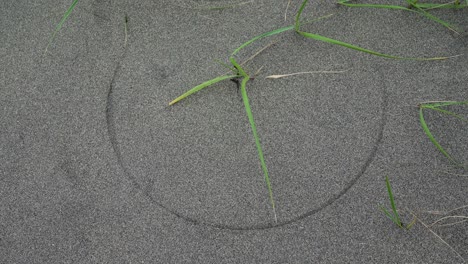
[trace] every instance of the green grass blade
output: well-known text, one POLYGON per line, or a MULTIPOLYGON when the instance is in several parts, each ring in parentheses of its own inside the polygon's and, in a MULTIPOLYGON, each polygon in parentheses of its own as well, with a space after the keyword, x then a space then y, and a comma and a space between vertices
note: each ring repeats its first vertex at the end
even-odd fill
POLYGON ((396 222, 399 227, 402 227, 402 225, 398 214, 394 200, 393 194, 389 180, 388 176, 386 176, 386 183, 387 189, 389 196, 391 204, 392 209, 394 216, 396 222))
POLYGON ((231 57, 229 58, 234 67, 238 70, 239 75, 245 77, 243 78, 248 77, 249 77, 248 75, 243 69, 236 61, 234 58, 235 57, 231 57))
POLYGON ((457 33, 459 33, 457 28, 449 23, 444 21, 437 17, 431 14, 423 9, 416 6, 415 7, 419 12, 421 14, 427 17, 427 18, 436 22, 457 33))
POLYGON ((202 89, 207 87, 218 82, 228 79, 239 77, 238 75, 223 75, 210 80, 203 83, 194 87, 180 96, 175 99, 168 104, 171 105, 172 105, 185 98, 192 94, 193 94, 201 90, 202 89))
POLYGON ((250 106, 249 101, 246 90, 246 84, 249 79, 249 76, 245 76, 242 81, 241 86, 241 91, 243 100, 245 107, 246 112, 250 123, 253 135, 254 136, 259 158, 264 175, 264 178, 268 189, 270 202, 272 207, 275 221, 277 224, 277 218, 275 206, 275 201, 274 201, 272 188, 268 172, 259 138, 253 116, 250 106))
POLYGON ((390 9, 394 9, 408 11, 415 12, 417 11, 408 8, 396 5, 392 5, 374 4, 356 4, 346 3, 350 0, 346 1, 341 1, 337 3, 339 4, 351 7, 360 7, 375 8, 390 9))
POLYGON ((59 32, 63 25, 66 20, 72 12, 78 2, 78 0, 74 0, 70 7, 68 9, 63 16, 60 22, 58 23, 54 32, 49 40, 48 45, 47 45, 44 53, 47 53, 48 48, 55 38, 56 34, 59 32))
POLYGON ((427 125, 426 120, 425 122, 423 111, 424 107, 420 107, 420 122, 423 129, 425 133, 437 149, 453 163, 458 166, 460 164, 454 160, 445 150, 438 142, 432 134, 427 125))
POLYGON ((419 4, 414 5, 418 7, 426 10, 431 9, 459 9, 464 8, 468 6, 467 4, 458 4, 450 3, 442 4, 424 3, 417 3, 419 4))
POLYGON ((289 27, 285 27, 273 30, 262 34, 255 37, 244 43, 235 50, 234 51, 231 55, 232 57, 242 49, 249 45, 253 42, 262 38, 269 36, 275 35, 294 28, 294 26, 287 26, 289 27))
POLYGON ((397 225, 398 225, 397 221, 396 221, 394 216, 389 212, 388 211, 384 206, 380 205, 379 204, 379 209, 393 222, 397 225))
MULTIPOLYGON (((431 14, 424 10, 425 9, 420 6, 423 4, 418 4, 413 1, 411 1, 407 0, 408 5, 414 7, 415 9, 416 10, 413 9, 401 6, 393 5, 371 4, 353 4, 347 3, 348 1, 347 0, 343 0, 343 1, 338 2, 339 4, 351 7, 360 7, 375 8, 392 9, 408 11, 417 13, 426 17, 431 20, 438 23, 455 32, 458 32, 455 26, 451 25, 450 23, 446 22, 431 14)), ((436 8, 433 5, 432 8, 436 8)))
POLYGON ((421 103, 421 107, 428 108, 429 106, 432 107, 439 107, 455 105, 463 105, 468 104, 468 101, 433 101, 429 102, 421 103))
POLYGON ((266 181, 270 201, 272 208, 274 216, 275 223, 277 223, 277 219, 275 203, 271 184, 261 145, 260 142, 250 105, 246 90, 246 84, 250 78, 249 76, 243 69, 236 61, 231 55, 230 60, 234 67, 238 70, 239 74, 243 77, 241 84, 241 91, 244 104, 245 108, 249 121, 255 141, 260 162, 264 175, 265 183, 266 181))
POLYGON ((435 108, 430 108, 428 109, 432 109, 439 112, 452 116, 458 119, 463 122, 468 122, 468 119, 464 118, 464 117, 450 111, 443 109, 437 108, 439 107, 433 107, 435 108))
POLYGON ((215 62, 222 66, 230 71, 232 71, 234 74, 236 71, 237 70, 233 67, 232 67, 225 63, 217 59, 215 59, 214 62, 215 62))
MULTIPOLYGON (((410 58, 391 55, 386 54, 359 47, 351 44, 333 39, 316 34, 305 32, 299 30, 300 26, 300 17, 306 4, 307 4, 308 0, 304 0, 296 16, 295 31, 305 37, 317 40, 326 42, 332 44, 343 46, 352 49, 370 54, 382 57, 394 59, 409 60, 425 60, 423 61, 432 60, 440 60, 447 59, 450 57, 445 57, 423 58, 410 58)), ((344 0, 338 3, 345 3, 348 1, 344 0)), ((410 0, 406 0, 411 4, 414 2, 410 2, 410 0)), ((407 8, 403 8, 403 9, 413 11, 407 8)), ((397 8, 394 5, 393 8, 397 8)))
POLYGON ((445 57, 423 58, 416 58, 402 57, 391 55, 381 53, 367 49, 356 46, 345 42, 340 41, 326 37, 316 34, 300 31, 298 31, 298 33, 305 37, 325 42, 332 44, 343 46, 351 49, 386 58, 405 60, 418 60, 422 61, 433 60, 440 60, 447 59, 450 57, 445 57))
MULTIPOLYGON (((262 38, 274 35, 290 30, 294 29, 296 27, 293 25, 277 29, 264 33, 253 38, 239 46, 237 49, 232 52, 231 56, 233 56, 239 52, 241 50, 252 43, 262 38)), ((327 18, 329 18, 333 14, 329 14, 312 20, 307 21, 301 24, 308 24, 327 18)))
POLYGON ((442 109, 440 107, 455 105, 467 105, 468 103, 468 101, 454 101, 450 102, 442 102, 426 104, 422 104, 421 108, 422 107, 425 108, 429 108, 454 117, 464 122, 468 122, 468 119, 464 118, 464 117, 454 113, 453 112, 442 109))
POLYGON ((300 17, 308 1, 309 0, 304 0, 300 7, 300 9, 299 9, 295 19, 295 27, 294 27, 296 31, 299 31, 300 27, 300 17))

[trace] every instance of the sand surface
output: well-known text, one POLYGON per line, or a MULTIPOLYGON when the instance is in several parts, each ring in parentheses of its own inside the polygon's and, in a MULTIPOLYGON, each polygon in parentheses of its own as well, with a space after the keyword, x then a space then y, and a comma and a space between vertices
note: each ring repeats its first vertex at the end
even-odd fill
MULTIPOLYGON (((235 83, 228 80, 216 84, 170 107, 168 103, 187 90, 228 71, 217 60, 228 63, 229 54, 247 40, 264 32, 293 24, 299 3, 292 3, 285 18, 286 1, 256 0, 236 8, 206 10, 200 7, 223 5, 221 1, 84 1, 80 1, 45 54, 50 36, 71 1, 20 1, 0 2, 1 40, 0 127, 0 263, 463 263, 468 260, 468 222, 447 226, 436 225, 431 228, 446 244, 418 221, 410 231, 400 230, 378 209, 378 203, 390 208, 384 177, 389 175, 403 221, 411 222, 411 210, 425 223, 429 224, 446 215, 434 215, 428 211, 448 211, 468 204, 468 171, 454 169, 424 134, 420 124, 418 104, 425 101, 468 100, 468 10, 439 10, 432 13, 460 27, 459 35, 420 15, 396 10, 352 8, 337 5, 331 1, 310 1, 303 14, 304 20, 334 14, 328 18, 303 26, 302 30, 318 34, 384 53, 409 57, 462 56, 442 61, 392 60, 305 38, 291 31, 258 41, 240 52, 236 58, 242 62, 267 45, 271 45, 244 66, 251 75, 261 69, 255 79, 247 83, 247 90, 272 183, 278 219, 275 223, 255 144, 240 93, 235 83), (266 76, 308 71, 344 71, 340 73, 313 73, 278 79, 265 79, 266 76)), ((458 160, 468 162, 468 125, 428 109, 425 114, 429 127, 448 151, 458 160)), ((447 108, 467 117, 467 106, 447 108)), ((468 216, 467 207, 449 215, 468 216)))

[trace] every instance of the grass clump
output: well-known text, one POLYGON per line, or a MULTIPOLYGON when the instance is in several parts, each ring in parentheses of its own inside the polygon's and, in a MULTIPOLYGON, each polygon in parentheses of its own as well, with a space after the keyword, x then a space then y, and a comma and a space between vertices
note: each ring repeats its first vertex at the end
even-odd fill
POLYGON ((403 224, 398 213, 394 199, 394 197, 388 176, 386 176, 386 185, 389 198, 390 201, 392 212, 391 214, 384 206, 380 205, 379 204, 379 209, 394 223, 400 228, 404 228, 408 230, 413 226, 416 220, 416 218, 414 218, 412 222, 411 222, 407 225, 403 224))
MULTIPOLYGON (((239 83, 247 117, 249 121, 257 150, 259 160, 267 188, 270 202, 272 209, 275 223, 277 223, 276 207, 270 178, 264 156, 259 135, 258 135, 254 119, 246 89, 246 85, 251 78, 249 75, 235 59, 235 55, 249 45, 261 39, 279 34, 291 30, 306 38, 322 41, 327 43, 341 46, 365 53, 386 58, 404 60, 440 60, 450 58, 450 57, 416 58, 396 56, 382 53, 330 38, 301 30, 301 26, 330 16, 321 17, 312 21, 302 22, 300 18, 309 0, 304 0, 301 5, 296 15, 294 24, 289 26, 276 29, 259 35, 242 44, 230 54, 229 61, 233 67, 227 66, 232 72, 232 74, 227 74, 216 77, 192 88, 169 103, 170 106, 199 91, 216 83, 229 79, 234 79, 239 83)), ((352 0, 339 0, 339 4, 351 7, 383 8, 408 11, 420 14, 456 32, 456 28, 450 24, 434 16, 427 11, 439 8, 446 8, 459 9, 468 7, 468 0, 463 1, 457 0, 444 4, 421 3, 417 0, 406 0, 408 6, 369 4, 358 4, 350 3, 352 0)), ((439 143, 430 131, 424 118, 423 110, 434 110, 454 117, 467 123, 468 120, 452 112, 441 108, 446 106, 468 104, 468 100, 463 102, 428 102, 419 104, 421 125, 424 131, 431 141, 444 156, 457 166, 461 166, 461 163, 455 160, 439 143)), ((392 209, 392 214, 383 205, 379 208, 399 227, 408 229, 413 225, 415 221, 406 226, 402 223, 398 214, 389 180, 387 175, 386 180, 386 184, 392 209)), ((49 47, 77 4, 79 0, 74 0, 57 25, 49 40, 44 53, 47 53, 49 47)), ((200 7, 195 9, 216 10, 238 7, 251 3, 253 1, 248 1, 218 6, 214 6, 200 7)), ((267 76, 267 78, 281 78, 296 75, 310 73, 339 73, 343 71, 338 71, 334 72, 303 72, 288 74, 267 76)), ((124 46, 127 47, 128 21, 128 15, 124 16, 124 31, 125 35, 124 46)), ((466 221, 467 217, 458 217, 466 221)), ((289 0, 287 6, 288 8, 291 0, 289 0)))
MULTIPOLYGON (((242 98, 255 142, 257 148, 258 156, 263 173, 268 192, 270 202, 273 212, 275 223, 277 223, 276 207, 270 178, 263 154, 262 148, 252 112, 250 106, 249 100, 246 89, 247 82, 250 80, 250 77, 240 64, 236 61, 235 56, 238 53, 243 49, 254 42, 264 38, 276 35, 294 29, 299 34, 304 37, 325 42, 332 44, 341 46, 362 52, 377 56, 393 59, 422 60, 437 60, 446 59, 449 57, 421 58, 412 58, 390 55, 363 48, 344 42, 326 37, 320 35, 302 31, 300 29, 301 25, 311 22, 306 22, 302 23, 300 18, 303 11, 309 0, 304 0, 302 3, 296 16, 294 25, 280 28, 261 34, 249 40, 241 45, 231 53, 229 60, 234 68, 233 69, 234 75, 222 75, 194 87, 172 101, 168 105, 172 105, 187 97, 192 94, 197 92, 215 83, 228 79, 237 79, 242 93, 242 98)), ((322 17, 312 21, 316 21, 325 17, 322 17)))
POLYGON ((277 223, 276 207, 270 178, 263 154, 260 138, 257 131, 253 115, 246 90, 246 85, 251 78, 238 62, 236 61, 235 56, 236 54, 249 45, 261 39, 283 33, 287 31, 292 30, 304 37, 325 42, 332 44, 341 46, 373 55, 391 59, 412 60, 440 60, 450 58, 448 57, 418 58, 404 57, 386 54, 367 49, 351 44, 316 34, 305 32, 300 29, 301 25, 307 24, 330 16, 322 17, 312 21, 305 22, 301 22, 300 17, 308 2, 308 0, 304 0, 302 3, 296 16, 294 25, 280 28, 261 34, 253 38, 242 44, 231 53, 229 60, 232 66, 233 75, 222 75, 194 87, 189 90, 169 103, 171 105, 176 103, 192 94, 197 92, 215 83, 228 79, 236 79, 240 86, 243 101, 252 132, 255 142, 261 167, 267 187, 269 198, 273 213, 275 223, 277 223))

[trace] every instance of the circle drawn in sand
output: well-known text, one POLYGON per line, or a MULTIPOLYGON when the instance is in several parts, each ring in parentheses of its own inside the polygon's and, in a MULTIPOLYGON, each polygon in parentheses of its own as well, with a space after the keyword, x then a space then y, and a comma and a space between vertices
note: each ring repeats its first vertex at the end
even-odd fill
POLYGON ((254 141, 242 102, 232 82, 220 83, 171 107, 163 107, 174 94, 163 85, 159 89, 149 89, 147 83, 128 83, 128 80, 143 80, 128 75, 113 84, 109 93, 107 115, 110 138, 120 163, 137 188, 142 190, 152 201, 175 215, 193 223, 234 230, 262 229, 288 224, 313 214, 329 205, 345 193, 365 171, 372 160, 382 137, 386 104, 385 90, 376 84, 375 72, 363 72, 356 74, 317 78, 313 84, 307 85, 300 81, 288 80, 274 86, 264 80, 249 84, 248 93, 270 176, 277 208, 278 224, 274 223, 266 186, 260 166, 254 141), (377 89, 359 89, 363 86, 377 89), (289 88, 278 89, 281 84, 289 88))

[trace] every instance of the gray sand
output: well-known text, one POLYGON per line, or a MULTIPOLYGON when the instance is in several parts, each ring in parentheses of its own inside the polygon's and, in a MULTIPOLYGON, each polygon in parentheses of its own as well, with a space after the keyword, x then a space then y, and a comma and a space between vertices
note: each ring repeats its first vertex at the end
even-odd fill
MULTIPOLYGON (((449 171, 466 175, 468 171, 452 169, 446 158, 432 145, 419 124, 418 102, 435 100, 468 100, 468 10, 440 10, 433 13, 460 26, 461 34, 457 34, 421 16, 407 12, 379 9, 355 9, 336 5, 331 1, 311 1, 304 12, 304 20, 334 13, 330 18, 306 26, 301 29, 378 51, 401 56, 428 57, 464 54, 453 59, 441 61, 395 61, 304 38, 291 31, 255 43, 238 54, 239 61, 244 60, 272 41, 276 42, 245 66, 251 74, 262 68, 256 79, 248 83, 247 89, 271 178, 277 207, 278 223, 274 222, 268 195, 247 116, 236 83, 227 80, 204 90, 171 107, 167 103, 192 87, 226 72, 215 60, 225 61, 235 48, 256 35, 291 24, 299 3, 293 4, 284 22, 285 1, 256 0, 239 8, 220 10, 198 10, 186 7, 217 5, 220 1, 80 1, 45 55, 44 50, 54 27, 71 1, 47 1, 40 3, 22 0, 0 2, 2 69, 0 91, 0 263, 462 263, 468 260, 468 223, 431 228, 450 245, 445 244, 419 222, 410 231, 400 230, 378 210, 378 203, 390 207, 384 180, 386 174, 390 177, 398 206, 407 210, 401 215, 406 224, 411 220, 410 209, 427 224, 441 217, 427 211, 445 211, 468 204, 468 178, 445 173, 449 171), (265 79, 267 75, 311 71, 340 71, 346 72, 331 74, 309 74, 281 79, 265 79), (128 39, 125 46, 124 17, 128 17, 128 39)), ((468 161, 467 125, 427 110, 426 118, 436 136, 458 160, 468 161)), ((468 116, 467 107, 453 107, 455 112, 468 116)), ((453 214, 468 216, 467 208, 453 214)))

